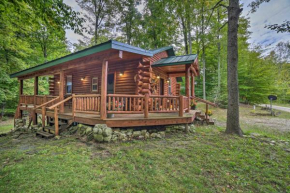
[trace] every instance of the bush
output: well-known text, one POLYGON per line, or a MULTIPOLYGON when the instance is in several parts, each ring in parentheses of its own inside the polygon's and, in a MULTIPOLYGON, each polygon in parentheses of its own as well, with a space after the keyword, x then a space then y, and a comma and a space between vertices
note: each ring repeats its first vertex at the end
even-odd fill
POLYGON ((7 121, 8 119, 8 117, 3 116, 1 120, 3 121, 7 121))

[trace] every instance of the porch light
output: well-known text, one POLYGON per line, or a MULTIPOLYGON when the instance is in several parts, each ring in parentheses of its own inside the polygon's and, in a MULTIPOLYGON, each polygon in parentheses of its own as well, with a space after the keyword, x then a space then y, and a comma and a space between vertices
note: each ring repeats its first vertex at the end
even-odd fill
POLYGON ((157 79, 160 79, 160 75, 157 75, 157 79))
POLYGON ((60 84, 60 81, 59 81, 56 83, 60 84))
POLYGON ((124 74, 124 71, 120 71, 119 74, 121 76, 125 75, 124 74))
POLYGON ((83 77, 82 76, 81 81, 84 81, 85 79, 85 77, 83 77))
POLYGON ((171 82, 170 81, 170 79, 167 79, 167 83, 171 82))

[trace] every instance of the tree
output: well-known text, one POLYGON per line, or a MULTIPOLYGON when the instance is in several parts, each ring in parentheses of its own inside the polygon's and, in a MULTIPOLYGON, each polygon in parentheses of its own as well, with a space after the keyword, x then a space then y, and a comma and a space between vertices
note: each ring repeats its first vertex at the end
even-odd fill
POLYGON ((226 133, 232 134, 236 134, 242 137, 242 131, 240 127, 239 118, 239 98, 238 75, 238 36, 237 38, 238 30, 238 26, 239 16, 242 10, 239 6, 239 0, 229 0, 228 13, 228 48, 227 55, 228 59, 227 64, 228 71, 227 72, 228 97, 227 120, 226 133))
POLYGON ((135 45, 134 40, 138 39, 139 31, 139 25, 141 21, 142 16, 141 14, 136 7, 137 4, 139 4, 139 1, 133 0, 121 0, 117 2, 118 11, 120 14, 120 18, 118 23, 120 32, 125 36, 125 41, 127 44, 131 44, 135 45))
POLYGON ((104 30, 106 26, 110 26, 111 22, 112 19, 113 21, 113 17, 112 17, 115 12, 115 7, 112 0, 77 0, 78 5, 83 9, 86 11, 85 17, 89 23, 88 27, 87 25, 87 30, 88 34, 94 37, 94 45, 100 43, 100 36, 108 31, 104 30))

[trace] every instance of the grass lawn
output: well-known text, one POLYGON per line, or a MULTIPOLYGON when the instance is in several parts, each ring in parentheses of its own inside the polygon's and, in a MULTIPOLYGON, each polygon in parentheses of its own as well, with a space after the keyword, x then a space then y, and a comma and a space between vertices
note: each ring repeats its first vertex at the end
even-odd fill
MULTIPOLYGON (((250 138, 244 138, 223 134, 225 110, 221 109, 213 109, 213 118, 217 120, 217 126, 202 126, 196 128, 196 133, 188 135, 181 133, 168 136, 164 139, 142 141, 138 140, 129 142, 106 144, 88 143, 82 142, 74 136, 64 137, 59 140, 54 139, 46 140, 37 138, 32 134, 24 134, 16 139, 8 136, 0 138, 0 192, 290 192, 290 175, 289 171, 290 155, 285 149, 289 149, 290 145, 272 145, 261 140, 250 138)), ((260 123, 246 122, 249 118, 254 121, 258 118, 265 121, 270 118, 264 116, 252 115, 248 107, 241 107, 241 125, 246 133, 254 132, 270 137, 274 140, 285 139, 290 142, 289 130, 282 130, 278 132, 277 128, 268 128, 263 130, 260 123)), ((272 118, 275 120, 283 118, 272 118)))
POLYGON ((5 121, 0 121, 0 134, 2 133, 6 133, 10 131, 12 128, 13 130, 14 125, 13 127, 13 119, 10 118, 9 120, 5 121))

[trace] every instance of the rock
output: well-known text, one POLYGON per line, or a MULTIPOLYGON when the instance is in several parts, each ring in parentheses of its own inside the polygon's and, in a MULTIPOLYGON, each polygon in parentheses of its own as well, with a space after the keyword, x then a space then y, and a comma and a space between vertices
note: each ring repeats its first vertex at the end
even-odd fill
POLYGON ((165 133, 166 132, 162 131, 158 133, 160 134, 159 135, 163 138, 165 138, 165 133))
POLYGON ((129 137, 131 137, 133 133, 131 132, 126 132, 126 135, 129 137))
POLYGON ((134 131, 132 135, 132 137, 137 137, 141 135, 141 131, 134 131))
POLYGON ((152 138, 156 138, 157 137, 157 133, 151 133, 150 136, 152 138))
POLYGON ((253 137, 257 137, 262 136, 260 134, 256 133, 251 133, 250 135, 253 137))
POLYGON ((113 142, 117 141, 118 137, 114 135, 113 135, 111 139, 112 143, 113 142))
POLYGON ((94 139, 98 142, 103 142, 104 138, 103 139, 103 135, 99 134, 94 134, 94 139))
POLYGON ((161 138, 163 137, 158 133, 157 132, 156 138, 162 139, 161 138))
POLYGON ((26 125, 22 122, 18 123, 18 126, 22 126, 26 125))
POLYGON ((286 149, 283 149, 287 152, 290 152, 290 148, 286 149))
POLYGON ((122 133, 120 133, 120 135, 118 137, 119 140, 123 140, 127 138, 126 134, 122 133))
POLYGON ((116 128, 112 129, 113 131, 114 132, 120 132, 120 128, 116 128))
POLYGON ((78 126, 76 127, 81 128, 85 126, 82 124, 78 124, 78 126))
POLYGON ((141 140, 145 138, 143 135, 141 135, 136 138, 140 140, 141 140))
POLYGON ((111 138, 112 133, 112 129, 109 127, 105 127, 107 128, 104 128, 102 133, 104 137, 109 137, 110 136, 111 138))
POLYGON ((129 132, 133 133, 133 129, 127 129, 127 132, 129 132))
POLYGON ((58 135, 58 136, 53 137, 58 140, 61 139, 61 136, 58 135))
POLYGON ((92 128, 88 126, 86 129, 85 133, 88 134, 91 132, 92 132, 92 128))
POLYGON ((94 127, 93 129, 93 133, 98 134, 102 134, 103 130, 102 129, 98 127, 94 127))
POLYGON ((144 136, 146 140, 147 139, 151 137, 150 136, 149 132, 146 132, 144 136))
POLYGON ((144 136, 146 134, 147 130, 143 129, 145 130, 141 130, 141 134, 144 136))
POLYGON ((106 136, 108 137, 104 137, 103 140, 105 142, 110 142, 111 140, 111 136, 106 136))

